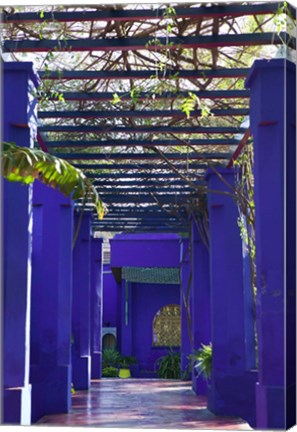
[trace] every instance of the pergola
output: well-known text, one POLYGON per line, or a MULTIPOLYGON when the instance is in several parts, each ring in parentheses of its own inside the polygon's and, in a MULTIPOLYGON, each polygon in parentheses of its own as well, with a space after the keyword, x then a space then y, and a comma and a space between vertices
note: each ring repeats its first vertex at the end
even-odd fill
MULTIPOLYGON (((115 276, 116 316, 124 355, 132 355, 135 346, 142 351, 145 339, 151 359, 151 315, 170 302, 180 307, 181 344, 180 349, 181 371, 186 371, 190 354, 200 345, 212 343, 211 381, 208 386, 192 373, 192 388, 198 394, 207 394, 207 408, 217 415, 242 417, 253 427, 280 429, 294 425, 296 406, 296 285, 296 114, 296 10, 286 2, 232 2, 219 4, 191 3, 187 4, 15 7, 2 8, 3 138, 5 148, 15 141, 23 155, 38 153, 52 161, 53 155, 70 162, 89 178, 107 208, 105 217, 99 221, 93 207, 94 202, 76 195, 42 185, 43 173, 37 169, 27 186, 4 180, 3 185, 4 351, 4 414, 6 423, 29 424, 50 413, 68 413, 71 407, 71 382, 79 390, 89 390, 92 379, 101 379, 102 329, 103 237, 112 237, 110 268, 115 276), (126 275, 131 271, 175 272, 181 276, 174 288, 138 286, 126 275)), ((3 165, 18 175, 23 166, 8 157, 3 165)))
POLYGON ((3 51, 18 60, 34 60, 42 82, 39 92, 39 111, 38 144, 45 151, 65 159, 82 169, 93 182, 104 203, 108 206, 108 213, 102 221, 93 219, 93 231, 150 231, 187 232, 189 217, 206 191, 205 173, 210 166, 230 168, 249 138, 249 90, 244 88, 244 80, 255 58, 273 58, 279 47, 286 45, 292 52, 297 44, 287 24, 279 29, 280 17, 294 17, 295 11, 291 6, 276 2, 258 3, 231 4, 147 5, 68 7, 59 7, 23 8, 18 11, 8 8, 3 9, 4 37, 3 51))

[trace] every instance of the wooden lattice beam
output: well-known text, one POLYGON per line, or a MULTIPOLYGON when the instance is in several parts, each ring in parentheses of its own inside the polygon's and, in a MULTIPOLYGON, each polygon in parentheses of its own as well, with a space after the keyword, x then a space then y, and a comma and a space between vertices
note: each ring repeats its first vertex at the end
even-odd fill
POLYGON ((249 68, 239 68, 233 69, 223 68, 219 69, 184 70, 167 70, 163 71, 155 70, 133 70, 135 71, 115 70, 108 71, 100 70, 76 70, 70 71, 66 70, 52 71, 39 71, 38 74, 41 79, 60 80, 89 80, 93 79, 98 80, 103 79, 101 80, 145 79, 156 78, 161 80, 173 78, 186 79, 195 79, 218 78, 237 78, 244 77, 249 73, 249 68))
MULTIPOLYGON (((172 180, 168 181, 167 179, 156 181, 146 180, 142 181, 132 180, 134 181, 116 179, 112 180, 100 179, 92 182, 94 186, 100 186, 103 188, 111 186, 112 187, 130 186, 133 187, 138 186, 140 191, 142 187, 148 187, 152 186, 156 188, 161 187, 165 185, 175 186, 177 185, 182 186, 187 185, 188 182, 185 180, 172 180)), ((204 185, 204 181, 194 181, 190 183, 196 186, 204 185)))
MULTIPOLYGON (((53 153, 53 155, 64 159, 70 160, 96 160, 100 161, 119 160, 135 160, 139 161, 156 160, 163 160, 162 156, 156 153, 111 153, 106 154, 98 153, 74 153, 71 152, 67 153, 53 153)), ((213 153, 204 152, 198 153, 190 152, 192 153, 166 153, 164 154, 168 160, 179 160, 188 161, 204 159, 225 159, 229 160, 230 152, 226 153, 221 153, 217 152, 213 153)))
MULTIPOLYGON (((75 21, 121 21, 150 20, 155 19, 160 20, 164 18, 164 9, 159 8, 155 10, 149 9, 121 10, 113 10, 112 8, 108 10, 91 11, 87 10, 83 11, 61 12, 57 11, 49 12, 44 12, 42 16, 39 12, 32 12, 14 13, 10 14, 6 13, 1 13, 1 20, 7 23, 34 23, 48 21, 72 22, 75 21)), ((178 7, 175 8, 175 18, 202 18, 227 17, 235 17, 247 15, 274 14, 279 10, 280 2, 267 2, 260 4, 225 4, 219 5, 194 7, 190 8, 178 7)), ((294 8, 288 4, 289 13, 295 13, 294 8)))
MULTIPOLYGON (((160 118, 166 117, 175 118, 186 118, 186 114, 179 110, 129 110, 131 111, 123 110, 111 110, 103 111, 83 110, 85 111, 78 110, 76 111, 38 111, 38 118, 42 119, 47 118, 122 118, 151 118, 155 117, 160 118)), ((212 109, 211 112, 213 116, 244 116, 249 115, 249 108, 231 108, 229 109, 212 109)), ((191 117, 202 117, 202 110, 195 110, 191 112, 191 117)))
MULTIPOLYGON (((170 168, 165 163, 159 164, 142 163, 140 164, 106 163, 95 164, 93 163, 86 164, 78 163, 73 163, 73 165, 81 169, 88 170, 106 170, 110 171, 127 170, 139 171, 144 170, 162 170, 162 174, 166 174, 166 173, 170 172, 170 168)), ((181 172, 185 171, 186 172, 190 170, 203 170, 209 167, 205 164, 189 163, 190 164, 180 163, 175 164, 176 169, 180 170, 181 172)), ((149 175, 153 177, 153 172, 149 175)))
POLYGON ((218 127, 188 126, 138 126, 134 127, 128 126, 115 126, 111 125, 97 126, 87 126, 83 125, 79 126, 51 125, 43 125, 38 128, 39 132, 57 132, 80 133, 95 133, 99 134, 106 133, 137 133, 156 134, 160 133, 183 134, 230 134, 245 133, 246 128, 227 127, 218 127))
MULTIPOLYGON (((181 146, 181 142, 177 140, 164 139, 154 140, 142 140, 134 138, 135 139, 126 140, 122 139, 116 140, 81 140, 73 141, 67 140, 45 141, 46 148, 53 148, 57 147, 62 148, 73 147, 77 148, 82 147, 133 147, 137 146, 150 147, 158 147, 181 146)), ((212 146, 218 146, 216 145, 225 146, 238 145, 238 140, 233 138, 223 139, 210 139, 190 139, 186 141, 189 146, 205 146, 203 145, 212 146)))
POLYGON ((55 50, 60 52, 87 51, 124 51, 147 50, 152 51, 161 50, 172 50, 190 48, 199 48, 210 49, 222 47, 245 46, 279 45, 285 42, 291 48, 296 49, 296 38, 289 36, 285 31, 278 34, 271 32, 265 33, 237 34, 221 34, 217 35, 172 37, 169 38, 163 37, 156 39, 152 37, 143 37, 113 38, 60 40, 59 41, 50 39, 32 40, 28 39, 22 40, 5 40, 3 44, 3 52, 45 52, 55 50))
MULTIPOLYGON (((249 90, 203 90, 201 91, 191 90, 191 93, 201 99, 230 99, 237 98, 241 99, 245 98, 249 98, 250 94, 249 90)), ((114 92, 63 92, 63 98, 67 101, 114 101, 114 92)), ((153 96, 155 100, 168 99, 175 99, 178 97, 189 97, 189 91, 179 91, 178 93, 166 91, 161 93, 157 93, 153 96)), ((139 92, 137 95, 137 101, 146 100, 151 100, 153 93, 143 92, 139 92)), ((119 98, 124 101, 131 101, 132 99, 129 92, 116 92, 119 98)), ((55 100, 56 98, 50 94, 43 95, 47 97, 51 100, 55 100)))

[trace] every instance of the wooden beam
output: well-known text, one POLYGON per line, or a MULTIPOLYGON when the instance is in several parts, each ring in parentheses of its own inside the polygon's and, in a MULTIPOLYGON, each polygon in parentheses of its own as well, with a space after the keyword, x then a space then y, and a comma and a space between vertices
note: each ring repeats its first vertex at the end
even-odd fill
POLYGON ((148 209, 145 207, 138 208, 140 207, 121 207, 119 208, 111 206, 109 206, 107 215, 104 216, 104 219, 111 217, 120 218, 118 217, 124 218, 128 217, 137 218, 148 218, 152 219, 157 218, 157 219, 164 218, 187 218, 187 213, 183 211, 179 212, 178 215, 173 213, 169 213, 157 207, 151 207, 148 209))
POLYGON ((104 217, 103 221, 110 220, 119 220, 119 218, 122 220, 144 220, 142 219, 151 220, 163 220, 178 221, 184 218, 179 218, 176 216, 171 215, 164 213, 158 212, 160 213, 151 213, 151 214, 143 212, 138 214, 131 211, 130 212, 116 213, 107 213, 104 217))
MULTIPOLYGON (((158 164, 143 163, 139 164, 133 164, 113 163, 109 164, 105 163, 96 164, 92 163, 88 164, 77 163, 73 163, 73 165, 81 169, 86 170, 106 170, 111 171, 128 170, 133 171, 150 170, 158 170, 163 174, 170 173, 171 169, 166 163, 158 164)), ((205 170, 208 168, 208 164, 187 163, 189 164, 181 163, 175 163, 174 165, 176 169, 181 170, 182 173, 185 174, 190 170, 205 170)), ((224 167, 226 164, 216 164, 216 166, 224 167)), ((149 176, 154 175, 150 173, 149 176)))
MULTIPOLYGON (((42 119, 47 118, 84 118, 91 119, 95 118, 99 119, 108 118, 155 118, 153 117, 161 118, 165 117, 172 118, 187 118, 185 113, 180 110, 141 110, 129 111, 125 110, 93 111, 88 110, 84 111, 38 111, 38 118, 42 119)), ((249 115, 249 108, 230 108, 228 109, 212 109, 211 114, 215 116, 245 116, 249 115)), ((202 117, 202 110, 195 110, 191 112, 191 117, 202 117)))
MULTIPOLYGON (((91 173, 85 172, 88 178, 93 178, 99 180, 105 179, 118 181, 121 179, 149 179, 166 180, 180 178, 174 171, 164 172, 155 171, 151 170, 150 172, 139 172, 129 173, 125 172, 117 173, 91 173)), ((188 177, 186 178, 195 179, 197 176, 192 171, 191 173, 183 173, 188 177)))
MULTIPOLYGON (((136 146, 151 147, 157 147, 176 146, 181 147, 183 144, 178 140, 165 139, 153 140, 143 140, 134 138, 132 139, 106 140, 79 140, 73 141, 69 140, 45 141, 46 148, 50 148, 85 147, 132 147, 136 146)), ((186 142, 191 146, 201 146, 205 145, 210 146, 214 145, 231 146, 238 145, 238 140, 233 138, 223 139, 218 138, 216 139, 212 139, 187 139, 186 142)))
POLYGON ((96 187, 97 192, 101 195, 102 194, 114 194, 137 193, 162 193, 166 192, 171 193, 180 193, 182 194, 186 192, 193 192, 193 190, 196 190, 195 187, 185 184, 179 187, 174 185, 160 186, 156 187, 148 186, 140 187, 131 185, 129 188, 128 186, 124 187, 105 187, 107 186, 101 187, 96 187))
POLYGON ((151 134, 162 133, 185 134, 232 134, 245 133, 246 128, 227 127, 197 126, 150 126, 142 125, 134 127, 132 126, 115 126, 111 125, 97 126, 87 126, 83 125, 79 126, 51 125, 38 126, 38 132, 57 132, 80 133, 144 133, 151 134))
MULTIPOLYGON (((175 215, 176 213, 174 206, 172 207, 165 205, 164 208, 159 207, 156 202, 151 204, 129 205, 124 206, 120 204, 121 205, 117 205, 112 203, 108 206, 108 212, 113 213, 118 213, 125 214, 133 211, 133 213, 142 213, 144 212, 150 214, 148 215, 155 214, 169 214, 168 213, 175 215)), ((184 207, 179 206, 178 210, 178 214, 182 216, 187 214, 184 207)), ((82 206, 79 203, 78 206, 82 206)))
POLYGON ((107 216, 103 219, 103 221, 102 225, 118 225, 131 224, 144 223, 152 225, 168 224, 169 225, 179 225, 183 224, 187 222, 186 218, 182 219, 172 218, 163 217, 165 218, 148 218, 144 216, 142 217, 133 217, 133 216, 127 219, 125 218, 112 219, 108 219, 107 216))
POLYGON ((156 38, 150 37, 107 38, 78 39, 68 40, 42 39, 34 40, 30 39, 12 40, 5 40, 3 43, 3 52, 47 52, 55 49, 59 52, 104 51, 126 51, 147 50, 151 51, 174 50, 178 48, 199 48, 210 49, 222 47, 245 46, 257 46, 286 44, 293 49, 296 49, 296 39, 290 36, 285 31, 278 34, 271 32, 266 33, 236 34, 216 34, 203 36, 165 37, 156 38))
POLYGON ((251 135, 250 133, 250 129, 248 128, 245 133, 240 142, 238 146, 234 152, 227 167, 228 168, 232 168, 236 159, 237 159, 241 152, 244 146, 247 142, 251 135))
POLYGON ((125 225, 117 227, 109 226, 104 226, 100 225, 92 224, 93 230, 95 232, 117 232, 115 233, 128 232, 134 233, 136 232, 141 233, 148 232, 159 233, 157 232, 164 233, 162 232, 175 233, 181 233, 188 232, 189 228, 183 226, 179 228, 171 227, 158 227, 158 228, 150 226, 139 226, 131 227, 127 228, 125 225))
MULTIPOLYGON (((208 90, 194 91, 190 91, 200 99, 230 99, 237 98, 241 99, 250 97, 250 90, 208 90)), ((65 101, 113 101, 114 97, 114 93, 110 92, 63 92, 63 97, 65 101)), ((169 91, 159 94, 155 94, 154 97, 156 100, 171 99, 169 100, 175 99, 178 97, 189 97, 188 91, 173 92, 167 92, 169 91)), ((140 92, 137 96, 137 100, 151 100, 153 93, 151 92, 140 92)), ((118 92, 117 94, 123 101, 132 100, 129 92, 118 92)), ((44 94, 51 100, 58 100, 58 98, 53 96, 50 94, 44 94)))
POLYGON ((146 80, 156 78, 159 80, 178 79, 196 79, 219 78, 237 78, 246 77, 249 71, 249 68, 220 68, 216 69, 176 70, 175 69, 162 71, 156 70, 134 70, 130 71, 122 70, 112 70, 108 71, 100 70, 76 70, 38 71, 38 74, 41 79, 52 80, 118 80, 131 79, 135 80, 144 79, 146 80))
POLYGON ((165 204, 169 204, 171 205, 176 204, 180 205, 181 204, 191 203, 193 199, 197 199, 199 197, 191 194, 177 194, 173 193, 173 194, 129 194, 120 194, 116 195, 112 194, 101 194, 102 201, 105 203, 137 203, 141 204, 148 203, 153 203, 157 202, 161 204, 159 205, 165 204))
MULTIPOLYGON (((181 185, 187 185, 187 180, 159 179, 158 181, 146 180, 134 180, 136 179, 128 180, 123 180, 119 178, 113 180, 107 179, 101 179, 99 178, 91 183, 95 186, 100 186, 103 188, 110 186, 114 187, 129 186, 133 187, 137 186, 142 187, 142 186, 146 187, 150 186, 161 187, 167 184, 172 186, 172 185, 176 186, 181 185)), ((207 184, 203 181, 192 181, 188 181, 197 186, 201 186, 207 184)))
MULTIPOLYGON (((27 12, 9 13, 5 12, 1 14, 1 20, 5 23, 37 23, 57 21, 63 22, 100 21, 123 21, 146 20, 163 20, 165 9, 158 7, 154 9, 126 9, 118 10, 110 9, 106 10, 90 11, 86 10, 80 11, 63 11, 43 12, 42 17, 40 12, 27 12)), ((190 18, 194 19, 201 18, 224 17, 234 17, 248 15, 273 14, 277 12, 280 6, 279 2, 269 2, 261 4, 225 4, 208 6, 192 7, 175 7, 174 18, 190 18)), ((295 15, 295 9, 288 3, 288 9, 295 15)))
MULTIPOLYGON (((119 160, 138 160, 142 161, 149 160, 163 160, 162 156, 157 153, 113 153, 109 154, 95 153, 52 153, 53 155, 64 159, 71 160, 98 160, 102 161, 119 160)), ((164 153, 164 156, 169 160, 188 160, 186 161, 205 159, 229 159, 231 155, 230 153, 197 153, 192 152, 190 153, 164 153)))

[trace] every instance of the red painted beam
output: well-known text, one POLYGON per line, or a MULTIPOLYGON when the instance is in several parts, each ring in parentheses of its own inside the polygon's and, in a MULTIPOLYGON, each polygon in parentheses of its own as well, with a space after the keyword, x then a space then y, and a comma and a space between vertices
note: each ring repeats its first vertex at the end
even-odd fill
POLYGON ((228 162, 227 168, 232 168, 236 159, 237 159, 241 152, 248 139, 250 136, 250 129, 248 128, 244 134, 244 135, 238 146, 232 156, 229 163, 228 162))
POLYGON ((48 153, 48 149, 40 133, 38 131, 37 136, 37 141, 40 147, 44 152, 48 153))

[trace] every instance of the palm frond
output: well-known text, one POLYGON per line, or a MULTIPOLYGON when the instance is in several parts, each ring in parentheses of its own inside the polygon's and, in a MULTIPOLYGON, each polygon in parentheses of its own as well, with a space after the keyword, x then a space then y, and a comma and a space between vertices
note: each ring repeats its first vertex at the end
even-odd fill
POLYGON ((22 183, 27 185, 31 184, 37 179, 45 184, 58 190, 65 195, 70 197, 75 200, 81 198, 90 198, 97 211, 98 218, 102 219, 105 212, 104 205, 95 188, 90 181, 81 170, 77 169, 66 161, 52 155, 41 150, 18 146, 14 143, 8 142, 3 142, 1 155, 2 163, 2 175, 9 181, 22 183))

